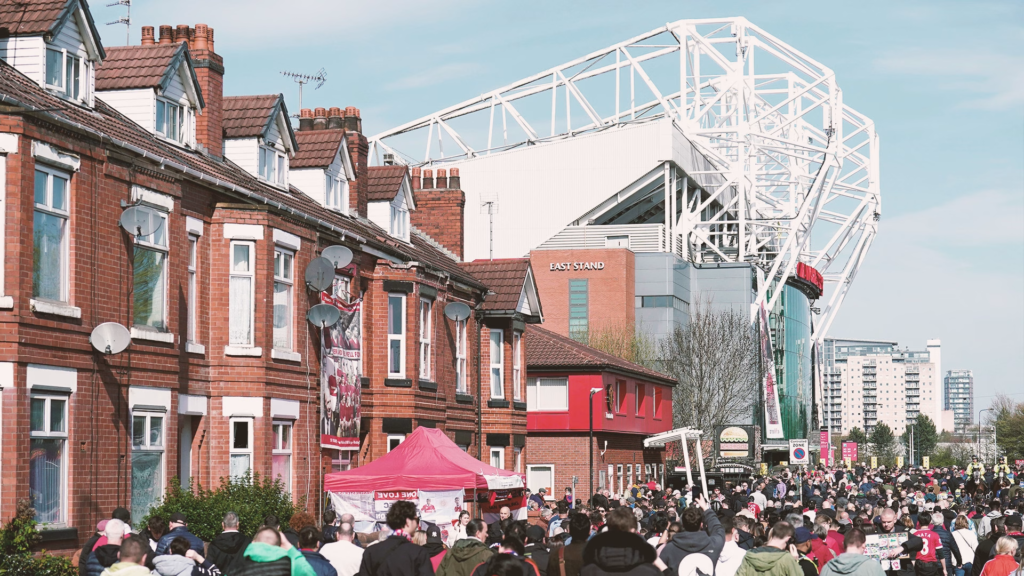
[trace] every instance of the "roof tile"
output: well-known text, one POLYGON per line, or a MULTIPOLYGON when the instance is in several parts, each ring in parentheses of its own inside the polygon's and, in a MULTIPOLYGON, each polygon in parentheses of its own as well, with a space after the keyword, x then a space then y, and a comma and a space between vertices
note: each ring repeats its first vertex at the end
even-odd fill
POLYGON ((378 201, 389 201, 394 199, 399 191, 403 180, 407 172, 407 166, 395 165, 393 166, 372 166, 368 168, 367 193, 367 200, 371 202, 378 201))
POLYGON ((0 29, 11 36, 20 35, 41 34, 49 31, 50 27, 58 20, 67 4, 66 0, 25 0, 17 2, 12 1, 0 3, 0 29))
POLYGON ((176 54, 181 48, 181 44, 159 44, 150 46, 124 46, 107 48, 107 57, 95 71, 96 91, 150 88, 159 86, 168 67, 172 62, 176 54))
POLYGON ((326 129, 324 130, 301 130, 296 132, 299 150, 290 161, 290 168, 326 168, 332 163, 345 138, 345 131, 341 129, 326 129))
POLYGON ((496 294, 488 296, 483 305, 483 310, 515 310, 518 305, 530 266, 530 259, 520 258, 515 259, 479 260, 461 263, 461 267, 486 284, 496 294))
POLYGON ((588 346, 574 340, 535 325, 527 325, 526 332, 527 339, 526 356, 528 370, 579 368, 600 370, 617 369, 641 378, 656 380, 663 384, 675 385, 677 381, 668 376, 588 346))
POLYGON ((281 95, 277 94, 269 95, 241 96, 223 97, 223 126, 225 138, 252 138, 261 136, 281 95))

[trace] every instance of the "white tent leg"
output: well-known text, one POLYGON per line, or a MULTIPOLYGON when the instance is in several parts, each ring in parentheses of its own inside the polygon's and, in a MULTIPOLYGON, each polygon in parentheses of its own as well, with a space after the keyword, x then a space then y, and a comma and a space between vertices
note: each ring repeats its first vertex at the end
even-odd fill
POLYGON ((702 443, 700 433, 697 431, 696 443, 698 459, 698 464, 701 476, 702 486, 705 499, 708 499, 708 491, 703 460, 702 443))
POLYGON ((682 442, 688 485, 689 486, 693 486, 693 481, 692 474, 689 457, 688 442, 685 431, 680 436, 682 442))

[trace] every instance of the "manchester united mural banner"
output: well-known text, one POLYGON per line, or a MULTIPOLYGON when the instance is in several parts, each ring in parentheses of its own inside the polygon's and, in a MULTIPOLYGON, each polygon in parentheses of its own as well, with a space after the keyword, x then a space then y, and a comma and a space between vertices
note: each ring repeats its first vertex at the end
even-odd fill
POLYGON ((361 327, 361 301, 348 303, 325 292, 320 294, 322 302, 336 306, 340 312, 340 318, 337 323, 322 331, 321 378, 321 447, 349 450, 359 450, 359 433, 361 410, 360 399, 361 327))

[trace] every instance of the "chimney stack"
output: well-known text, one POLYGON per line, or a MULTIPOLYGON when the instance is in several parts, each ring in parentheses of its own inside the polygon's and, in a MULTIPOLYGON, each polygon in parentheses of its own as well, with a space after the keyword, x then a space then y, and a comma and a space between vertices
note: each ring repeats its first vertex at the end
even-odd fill
POLYGON ((316 107, 314 113, 313 130, 321 130, 326 129, 328 124, 327 117, 327 112, 325 108, 321 107, 316 107))
POLYGON ((341 108, 337 107, 331 107, 328 111, 328 122, 327 129, 340 129, 344 128, 344 116, 341 108))
POLYGON ((447 177, 447 173, 446 169, 437 169, 437 175, 436 180, 434 188, 439 189, 448 189, 447 177))
MULTIPOLYGON (((177 27, 175 41, 187 41, 192 63, 206 106, 201 113, 195 117, 197 142, 212 156, 219 158, 223 156, 223 81, 224 69, 223 58, 214 52, 214 29, 201 23, 190 29, 187 25, 177 27)), ((160 44, 169 43, 171 26, 160 26, 160 44)))
POLYGON ((361 133, 361 118, 359 109, 350 106, 346 108, 344 113, 345 117, 344 122, 344 128, 348 131, 361 133))
POLYGON ((412 225, 425 233, 461 259, 464 255, 464 220, 465 194, 460 188, 460 181, 458 169, 453 167, 450 172, 443 168, 437 170, 437 177, 435 182, 431 169, 423 169, 423 182, 421 187, 417 188, 417 169, 413 169, 413 192, 416 209, 410 215, 412 225))
POLYGON ((173 44, 173 28, 168 25, 161 25, 159 28, 159 44, 173 44))
POLYGON ((313 111, 308 108, 304 108, 300 110, 299 131, 308 131, 313 130, 313 111))
POLYGON ((150 26, 143 26, 141 29, 141 46, 151 46, 155 44, 154 27, 150 26))

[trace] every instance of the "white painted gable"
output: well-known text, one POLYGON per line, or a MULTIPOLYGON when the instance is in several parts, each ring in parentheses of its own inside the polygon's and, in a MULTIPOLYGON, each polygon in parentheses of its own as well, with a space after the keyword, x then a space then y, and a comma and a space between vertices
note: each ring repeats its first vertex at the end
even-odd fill
POLYGON ((526 277, 516 309, 520 313, 529 316, 537 315, 543 318, 541 308, 539 296, 533 278, 532 269, 528 268, 526 277))

